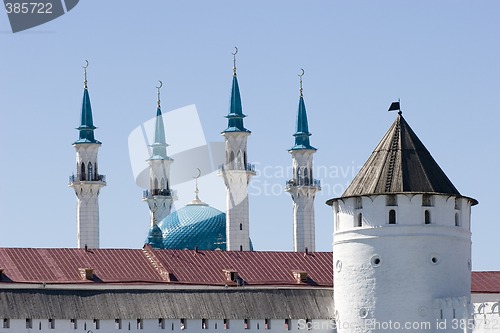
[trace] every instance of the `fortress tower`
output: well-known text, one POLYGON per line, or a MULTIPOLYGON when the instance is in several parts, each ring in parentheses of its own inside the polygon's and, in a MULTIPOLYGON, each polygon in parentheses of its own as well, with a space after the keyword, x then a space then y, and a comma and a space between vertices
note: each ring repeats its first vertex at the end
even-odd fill
POLYGON ((406 331, 439 332, 466 332, 462 327, 452 326, 453 320, 473 318, 470 300, 471 280, 471 243, 470 220, 471 206, 479 203, 474 199, 461 195, 436 162, 400 113, 365 164, 341 197, 326 202, 333 207, 335 220, 333 253, 334 257, 334 290, 335 314, 339 332, 392 332, 401 331, 403 325, 415 325, 406 331), (399 329, 393 325, 400 325, 399 329))

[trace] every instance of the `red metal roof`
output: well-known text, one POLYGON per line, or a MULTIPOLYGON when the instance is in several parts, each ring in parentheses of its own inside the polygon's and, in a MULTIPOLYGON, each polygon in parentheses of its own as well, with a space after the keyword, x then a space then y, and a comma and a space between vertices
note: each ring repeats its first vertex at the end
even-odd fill
MULTIPOLYGON (((109 283, 132 284, 138 283, 230 286, 237 284, 226 279, 224 270, 236 271, 245 285, 262 286, 308 286, 333 287, 333 264, 332 252, 311 252, 307 254, 298 252, 261 252, 166 250, 157 250, 147 247, 143 249, 92 249, 88 250, 71 248, 38 249, 28 248, 0 248, 0 267, 3 271, 0 280, 0 288, 3 283, 89 284, 96 283, 109 283), (78 271, 82 268, 92 268, 95 276, 92 280, 84 280, 78 271), (297 282, 293 274, 293 271, 307 272, 307 282, 297 282)), ((472 272, 472 293, 500 293, 500 272, 472 272)))
POLYGON ((226 280, 223 270, 234 270, 246 285, 304 285, 332 287, 332 252, 317 252, 308 254, 292 252, 243 252, 176 250, 154 250, 148 247, 144 249, 91 249, 55 248, 51 249, 33 248, 0 248, 0 267, 3 271, 0 282, 33 283, 53 283, 57 284, 72 283, 161 283, 203 285, 232 285, 237 283, 226 280), (307 282, 297 283, 293 275, 294 270, 308 272, 307 282), (82 268, 93 268, 94 278, 90 280, 83 279, 78 270, 82 268))
POLYGON ((472 293, 500 293, 500 271, 486 271, 484 272, 472 272, 472 287, 471 289, 472 293))

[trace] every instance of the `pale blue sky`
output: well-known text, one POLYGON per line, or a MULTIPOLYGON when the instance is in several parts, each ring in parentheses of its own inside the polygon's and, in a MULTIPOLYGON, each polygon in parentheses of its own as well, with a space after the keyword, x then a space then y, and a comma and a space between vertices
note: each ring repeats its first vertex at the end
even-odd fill
MULTIPOLYGON (((76 140, 82 94, 84 58, 90 61, 89 82, 97 139, 103 142, 99 157, 100 172, 106 174, 109 185, 101 191, 101 247, 141 248, 149 226, 148 206, 141 201, 142 189, 136 186, 129 160, 128 135, 155 114, 157 80, 163 80, 162 103, 164 112, 195 103, 207 141, 223 141, 220 132, 225 128, 231 79, 233 46, 240 48, 237 65, 246 125, 252 132, 249 142, 249 161, 276 170, 289 166, 291 159, 286 150, 292 146, 298 95, 298 72, 304 67, 304 93, 313 145, 318 148, 314 164, 330 171, 320 175, 324 188, 316 200, 317 250, 331 251, 333 215, 325 200, 338 195, 354 175, 353 168, 361 167, 397 115, 386 111, 390 103, 400 97, 405 118, 461 193, 478 199, 480 204, 473 208, 473 269, 478 270, 500 270, 497 251, 500 234, 500 222, 496 211, 499 187, 498 122, 500 82, 500 3, 496 1, 198 1, 109 1, 86 0, 62 17, 26 32, 11 34, 6 13, 0 14, 0 104, 2 119, 0 138, 3 143, 0 196, 0 246, 19 247, 76 247, 75 194, 67 186, 68 176, 74 172, 75 155, 71 143, 76 140)), ((251 196, 251 234, 256 250, 292 250, 292 209, 289 194, 251 196)), ((287 177, 254 178, 255 184, 283 185, 287 177)), ((219 194, 201 188, 204 201, 219 194)), ((192 199, 189 192, 180 198, 178 207, 192 199)))

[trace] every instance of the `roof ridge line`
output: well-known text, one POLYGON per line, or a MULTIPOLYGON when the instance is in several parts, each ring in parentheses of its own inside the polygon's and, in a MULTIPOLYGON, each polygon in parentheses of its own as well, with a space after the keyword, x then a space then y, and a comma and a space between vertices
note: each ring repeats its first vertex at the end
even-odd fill
POLYGON ((153 251, 145 247, 141 251, 148 260, 148 261, 157 272, 164 281, 171 282, 170 274, 168 271, 161 262, 156 256, 153 251))

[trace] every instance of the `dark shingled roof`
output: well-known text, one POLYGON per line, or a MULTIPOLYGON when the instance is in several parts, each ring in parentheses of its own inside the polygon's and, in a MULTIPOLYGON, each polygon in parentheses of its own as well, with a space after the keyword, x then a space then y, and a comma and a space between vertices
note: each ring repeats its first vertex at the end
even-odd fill
MULTIPOLYGON (((343 197, 377 194, 391 194, 407 192, 448 194, 457 196, 461 196, 460 192, 455 187, 408 124, 400 113, 397 118, 342 196, 343 197)), ((474 204, 478 202, 473 199, 474 204)))
POLYGON ((130 319, 138 318, 147 319, 163 318, 168 319, 176 319, 180 318, 193 319, 209 318, 214 319, 260 319, 264 318, 275 319, 330 319, 334 317, 333 289, 227 289, 221 288, 208 290, 198 289, 184 290, 105 290, 29 289, 0 289, 0 318, 42 318, 71 319, 76 318, 113 319, 117 318, 130 319))

